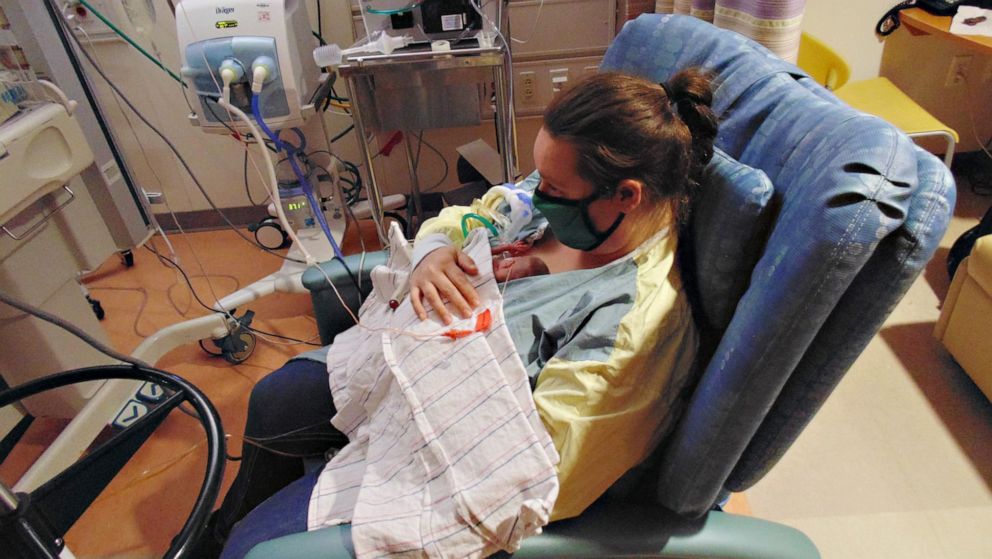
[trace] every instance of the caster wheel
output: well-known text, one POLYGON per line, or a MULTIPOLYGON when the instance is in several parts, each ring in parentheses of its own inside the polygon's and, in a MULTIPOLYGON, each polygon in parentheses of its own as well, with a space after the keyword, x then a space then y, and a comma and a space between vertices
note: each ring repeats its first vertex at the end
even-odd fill
POLYGON ((231 346, 239 348, 234 350, 223 350, 222 357, 228 362, 234 364, 240 364, 247 360, 252 354, 256 346, 257 341, 255 334, 249 331, 241 331, 234 335, 234 339, 229 340, 231 346))
POLYGON ((121 260, 125 267, 129 268, 134 266, 134 255, 131 249, 127 249, 119 252, 121 260))
POLYGON ((255 239, 258 244, 266 249, 273 250, 284 248, 289 244, 289 237, 277 220, 270 217, 263 220, 249 228, 254 232, 255 239))

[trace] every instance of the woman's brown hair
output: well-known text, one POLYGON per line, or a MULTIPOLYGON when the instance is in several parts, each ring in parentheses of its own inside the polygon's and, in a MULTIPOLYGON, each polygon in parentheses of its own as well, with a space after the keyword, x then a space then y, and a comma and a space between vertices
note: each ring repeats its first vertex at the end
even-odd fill
POLYGON ((578 172, 596 187, 601 196, 609 196, 623 179, 641 180, 647 187, 649 199, 655 202, 671 201, 675 214, 684 219, 690 197, 702 169, 712 156, 717 129, 717 119, 711 108, 712 98, 711 82, 707 74, 691 67, 676 74, 663 86, 638 77, 614 72, 599 73, 577 83, 573 87, 554 98, 544 112, 544 128, 553 137, 570 142, 578 153, 578 172))

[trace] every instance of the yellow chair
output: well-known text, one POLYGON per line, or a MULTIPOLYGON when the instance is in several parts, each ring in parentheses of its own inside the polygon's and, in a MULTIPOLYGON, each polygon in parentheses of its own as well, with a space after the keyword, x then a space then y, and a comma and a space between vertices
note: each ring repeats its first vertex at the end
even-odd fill
POLYGON ((955 273, 939 317, 934 334, 942 343, 988 399, 992 400, 992 334, 992 236, 985 236, 977 240, 969 256, 963 260, 955 273))
POLYGON ((804 32, 801 38, 797 64, 815 80, 834 92, 839 98, 854 108, 879 117, 891 123, 912 137, 939 137, 944 139, 947 145, 944 158, 945 164, 950 167, 959 137, 956 131, 937 119, 886 78, 882 77, 848 83, 850 76, 850 68, 843 58, 824 43, 804 32))

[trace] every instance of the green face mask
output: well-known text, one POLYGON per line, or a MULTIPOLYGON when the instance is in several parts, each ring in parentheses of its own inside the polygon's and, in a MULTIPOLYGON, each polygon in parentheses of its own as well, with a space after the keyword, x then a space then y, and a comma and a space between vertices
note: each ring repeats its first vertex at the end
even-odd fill
POLYGON ((594 250, 609 238, 619 226, 626 215, 621 212, 611 226, 604 232, 597 232, 588 213, 588 206, 599 197, 595 193, 583 199, 575 200, 549 196, 536 189, 533 200, 534 205, 548 221, 549 226, 557 239, 570 248, 586 251, 594 250))

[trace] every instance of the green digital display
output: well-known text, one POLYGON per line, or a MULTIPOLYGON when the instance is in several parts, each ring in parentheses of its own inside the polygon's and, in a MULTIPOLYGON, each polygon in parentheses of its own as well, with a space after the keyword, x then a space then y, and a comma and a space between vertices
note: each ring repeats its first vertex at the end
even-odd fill
POLYGON ((307 202, 291 202, 287 204, 288 210, 293 211, 305 209, 307 206, 307 202))

